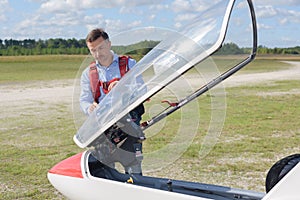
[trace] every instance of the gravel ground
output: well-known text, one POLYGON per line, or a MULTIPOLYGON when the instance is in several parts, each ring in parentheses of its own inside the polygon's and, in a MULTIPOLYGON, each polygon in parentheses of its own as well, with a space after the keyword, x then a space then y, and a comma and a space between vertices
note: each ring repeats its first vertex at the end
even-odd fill
POLYGON ((244 85, 249 85, 260 84, 264 82, 276 81, 283 80, 300 80, 300 62, 285 61, 285 63, 287 63, 291 65, 292 66, 288 69, 270 72, 259 73, 249 74, 242 74, 230 77, 229 79, 224 82, 225 86, 228 87, 244 85))

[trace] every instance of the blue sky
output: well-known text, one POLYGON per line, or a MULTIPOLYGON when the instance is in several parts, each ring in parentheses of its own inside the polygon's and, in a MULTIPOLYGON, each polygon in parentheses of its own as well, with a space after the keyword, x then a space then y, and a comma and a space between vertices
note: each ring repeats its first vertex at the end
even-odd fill
MULTIPOLYGON (((38 39, 61 38, 69 38, 84 39, 89 30, 96 27, 102 27, 111 35, 117 34, 126 30, 144 27, 158 27, 176 31, 179 30, 200 12, 204 10, 214 2, 219 0, 108 0, 5 0, 0 0, 0 39, 38 39)), ((259 45, 271 47, 287 47, 300 46, 300 0, 253 0, 256 12, 259 34, 259 45)))

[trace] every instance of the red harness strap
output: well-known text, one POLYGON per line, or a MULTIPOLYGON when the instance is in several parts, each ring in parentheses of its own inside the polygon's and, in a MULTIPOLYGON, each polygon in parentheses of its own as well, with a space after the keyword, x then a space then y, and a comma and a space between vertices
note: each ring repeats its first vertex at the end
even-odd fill
MULTIPOLYGON (((107 82, 103 82, 100 80, 99 79, 99 75, 97 69, 96 63, 94 62, 92 62, 89 67, 89 75, 90 83, 94 100, 97 103, 99 103, 98 100, 101 95, 100 88, 101 86, 103 91, 106 95, 109 92, 108 89, 109 86, 112 82, 120 80, 119 78, 115 78, 107 82)), ((128 63, 128 59, 131 57, 127 56, 123 55, 124 56, 119 56, 119 67, 121 78, 129 71, 128 63)))
POLYGON ((90 84, 92 92, 93 97, 95 102, 99 104, 98 99, 100 96, 101 95, 100 90, 100 86, 99 77, 96 65, 96 63, 94 62, 90 64, 89 69, 90 67, 89 74, 90 84))

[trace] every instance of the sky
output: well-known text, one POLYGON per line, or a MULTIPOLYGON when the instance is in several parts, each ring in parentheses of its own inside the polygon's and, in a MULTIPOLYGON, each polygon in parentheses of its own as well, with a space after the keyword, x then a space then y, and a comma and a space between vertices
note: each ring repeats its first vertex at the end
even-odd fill
MULTIPOLYGON (((96 27, 100 27, 104 29, 111 35, 116 35, 122 32, 139 28, 154 27, 175 31, 179 31, 196 16, 215 2, 221 0, 0 0, 0 39, 14 39, 18 40, 29 39, 37 39, 62 38, 66 39, 71 38, 84 39, 89 31, 96 27)), ((258 28, 258 44, 269 47, 289 47, 300 46, 300 0, 253 0, 256 13, 258 28)), ((239 37, 243 37, 242 33, 239 37)))

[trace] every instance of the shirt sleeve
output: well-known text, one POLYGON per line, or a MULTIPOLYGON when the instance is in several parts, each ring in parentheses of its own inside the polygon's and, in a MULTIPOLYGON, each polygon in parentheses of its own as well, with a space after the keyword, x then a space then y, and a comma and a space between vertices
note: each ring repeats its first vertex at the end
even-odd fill
POLYGON ((136 62, 136 60, 132 58, 129 58, 128 61, 128 68, 131 69, 135 66, 136 62))
POLYGON ((92 104, 94 99, 93 100, 92 90, 91 92, 90 82, 88 74, 88 69, 84 70, 81 76, 81 82, 80 80, 81 89, 79 101, 80 101, 80 106, 83 112, 87 115, 89 115, 89 108, 91 104, 92 104))

